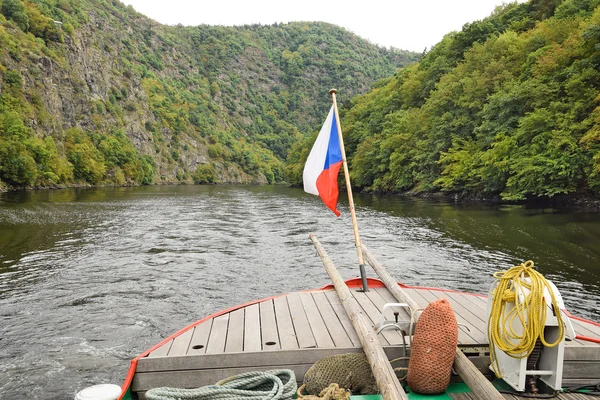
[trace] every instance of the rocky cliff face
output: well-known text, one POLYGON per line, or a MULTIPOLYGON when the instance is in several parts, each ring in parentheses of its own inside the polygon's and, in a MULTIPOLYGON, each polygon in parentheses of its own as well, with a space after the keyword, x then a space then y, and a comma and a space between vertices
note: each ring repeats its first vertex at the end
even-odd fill
POLYGON ((301 29, 293 25, 267 27, 259 26, 231 28, 213 27, 169 27, 160 25, 116 1, 66 0, 56 5, 40 1, 4 0, 28 15, 28 24, 21 23, 14 10, 1 6, 5 18, 0 16, 0 70, 3 74, 0 113, 17 112, 28 131, 27 140, 46 140, 44 146, 56 147, 56 159, 64 161, 66 172, 59 174, 53 166, 44 166, 32 143, 18 144, 18 136, 1 135, 11 129, 0 123, 0 142, 6 138, 5 151, 15 148, 26 159, 36 163, 38 171, 26 179, 19 162, 0 164, 0 181, 14 185, 45 185, 79 183, 155 183, 184 181, 242 183, 265 183, 283 180, 282 165, 289 148, 310 129, 318 128, 318 117, 326 108, 327 98, 316 99, 316 86, 326 92, 343 73, 346 80, 347 98, 367 88, 369 83, 415 57, 409 53, 395 54, 362 41, 356 46, 356 37, 340 28, 323 24, 304 24, 301 29), (352 61, 356 82, 338 66, 344 58, 352 61), (96 170, 86 173, 86 159, 94 159, 96 170), (361 60, 377 69, 376 73, 361 65, 361 60), (13 82, 15 73, 21 77, 21 84, 13 82), (339 40, 340 32, 353 40, 339 40), (114 147, 115 139, 121 143, 118 152, 114 147), (334 42, 328 36, 332 32, 337 34, 334 42), (337 63, 336 72, 326 68, 337 63))
MULTIPOLYGON (((64 44, 57 49, 62 57, 58 59, 44 55, 36 57, 32 54, 28 56, 28 62, 18 66, 23 77, 25 91, 38 95, 49 118, 31 119, 31 126, 38 135, 60 136, 63 131, 73 127, 89 132, 110 132, 121 128, 140 153, 155 156, 155 140, 146 127, 161 123, 150 110, 145 91, 141 84, 142 78, 123 64, 118 54, 123 50, 122 42, 109 39, 126 36, 134 31, 129 26, 124 33, 111 25, 109 19, 90 12, 88 22, 80 27, 73 37, 65 36, 64 44), (120 93, 119 103, 123 104, 121 111, 116 113, 106 112, 104 105, 111 102, 110 97, 115 90, 120 93)), ((175 164, 156 159, 156 182, 177 182, 178 167, 190 172, 199 164, 205 164, 209 161, 205 143, 189 139, 185 142, 192 147, 181 155, 182 165, 175 164)), ((160 26, 144 18, 139 18, 139 22, 151 29, 162 30, 160 26)), ((172 132, 163 126, 160 130, 167 143, 172 138, 172 132)), ((172 49, 171 58, 178 62, 176 49, 172 49)), ((230 181, 224 172, 222 181, 230 181)), ((243 181, 251 181, 250 177, 246 177, 243 181)), ((163 75, 168 76, 170 71, 165 71, 163 75)))

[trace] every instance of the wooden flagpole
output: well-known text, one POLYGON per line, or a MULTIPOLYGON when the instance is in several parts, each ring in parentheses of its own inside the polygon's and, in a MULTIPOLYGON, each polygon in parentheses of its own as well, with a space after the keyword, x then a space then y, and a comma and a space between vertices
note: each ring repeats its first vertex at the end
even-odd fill
POLYGON ((331 94, 334 108, 334 112, 336 121, 339 139, 343 164, 344 173, 348 196, 350 212, 351 213, 352 223, 359 265, 363 288, 362 290, 366 292, 369 291, 366 276, 364 258, 362 250, 354 204, 348 168, 347 164, 342 132, 338 111, 336 97, 337 89, 332 89, 328 92, 331 94))

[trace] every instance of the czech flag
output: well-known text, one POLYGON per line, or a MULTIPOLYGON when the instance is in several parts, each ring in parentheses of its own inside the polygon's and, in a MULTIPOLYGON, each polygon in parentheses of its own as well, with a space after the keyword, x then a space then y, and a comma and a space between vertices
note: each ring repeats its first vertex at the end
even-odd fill
POLYGON ((340 213, 337 209, 338 194, 339 194, 337 181, 339 171, 343 161, 334 109, 333 105, 307 159, 303 173, 303 182, 305 192, 319 196, 328 208, 329 208, 339 217, 340 213))

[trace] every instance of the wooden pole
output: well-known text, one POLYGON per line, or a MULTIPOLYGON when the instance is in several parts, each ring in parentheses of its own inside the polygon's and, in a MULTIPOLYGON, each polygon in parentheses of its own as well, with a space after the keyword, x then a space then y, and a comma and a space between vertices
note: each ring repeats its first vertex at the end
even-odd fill
POLYGON ((311 233, 310 237, 323 263, 328 274, 332 280, 337 293, 343 306, 351 321, 354 328, 357 333, 373 373, 377 382, 377 386, 384 400, 408 400, 408 397, 402 388, 374 331, 366 316, 360 312, 360 307, 342 278, 315 235, 311 233))
MULTIPOLYGON (((479 400, 503 400, 504 398, 491 383, 457 347, 455 351, 454 365, 456 370, 465 383, 467 384, 473 393, 475 398, 479 400)), ((397 283, 380 263, 375 258, 363 243, 362 248, 367 260, 390 292, 400 302, 406 303, 414 310, 418 310, 419 306, 397 283)), ((416 311, 415 317, 417 320, 421 313, 420 311, 416 311)))
MULTIPOLYGON (((333 103, 340 145, 343 163, 343 167, 348 196, 350 212, 351 214, 353 230, 354 230, 355 244, 357 252, 359 264, 364 270, 364 261, 363 254, 361 250, 361 246, 360 237, 358 229, 358 225, 355 211, 347 162, 346 157, 341 126, 338 111, 336 97, 337 89, 331 89, 329 93, 331 94, 333 103)), ((363 285, 364 287, 367 279, 363 279, 363 285)), ((367 290, 366 286, 363 290, 367 290)))

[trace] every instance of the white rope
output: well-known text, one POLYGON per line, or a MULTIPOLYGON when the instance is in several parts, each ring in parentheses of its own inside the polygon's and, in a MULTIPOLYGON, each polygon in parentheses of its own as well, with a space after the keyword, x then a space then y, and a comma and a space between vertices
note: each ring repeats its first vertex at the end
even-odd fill
POLYGON ((206 386, 194 389, 185 389, 164 387, 151 389, 146 392, 146 399, 151 400, 262 400, 285 400, 292 399, 297 390, 297 382, 293 371, 289 370, 274 370, 262 372, 251 372, 243 373, 221 381, 214 385, 206 386))

